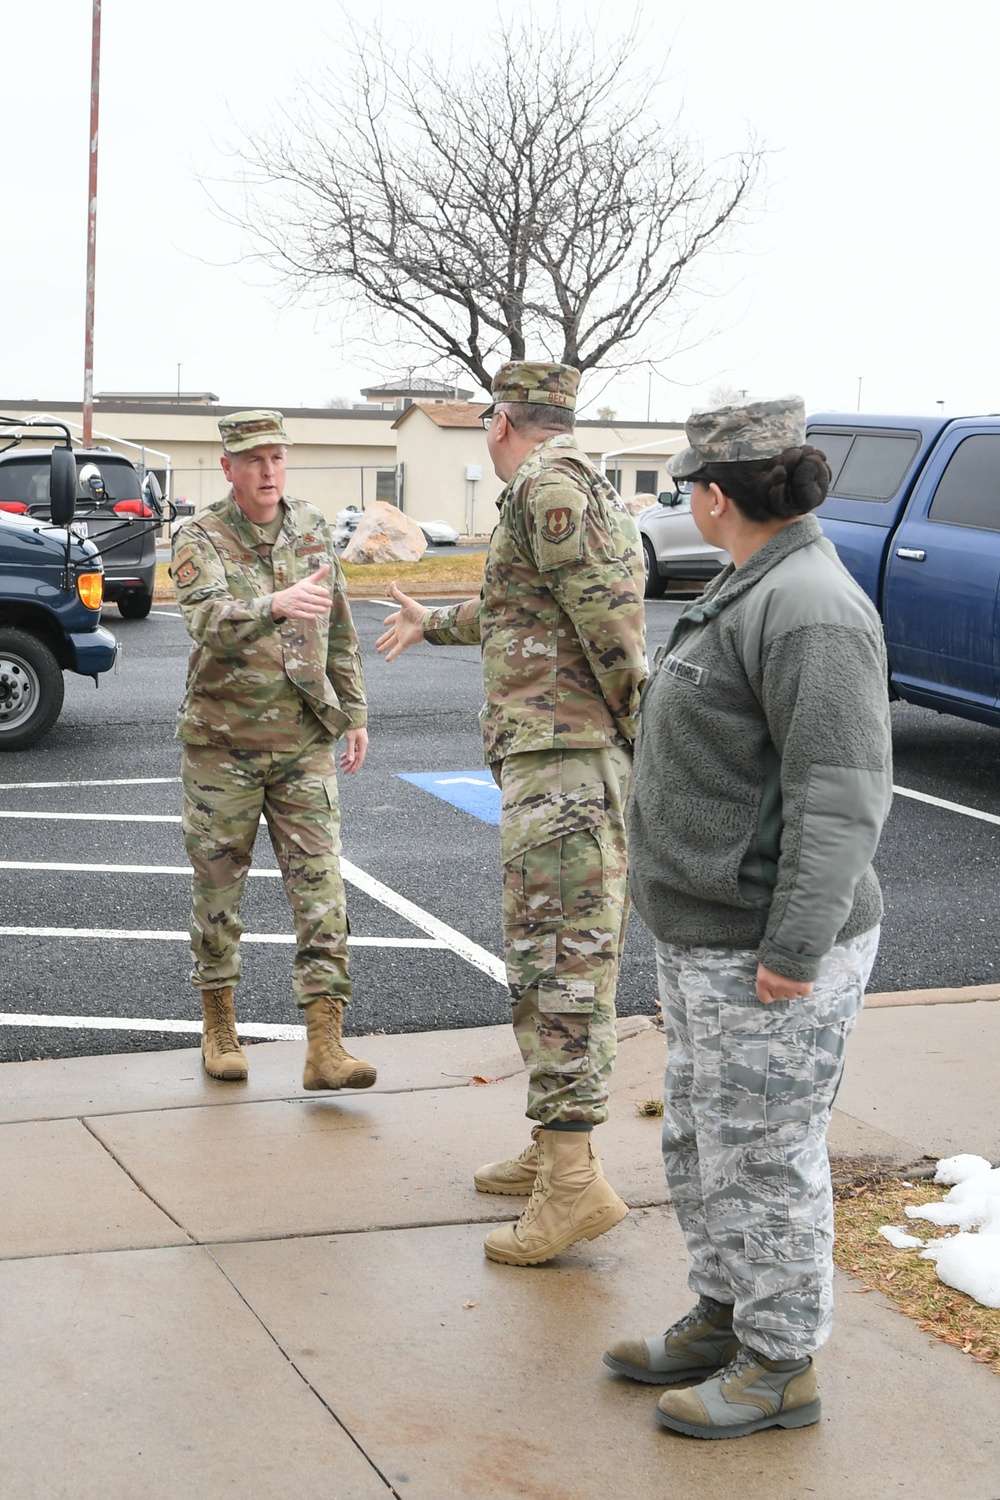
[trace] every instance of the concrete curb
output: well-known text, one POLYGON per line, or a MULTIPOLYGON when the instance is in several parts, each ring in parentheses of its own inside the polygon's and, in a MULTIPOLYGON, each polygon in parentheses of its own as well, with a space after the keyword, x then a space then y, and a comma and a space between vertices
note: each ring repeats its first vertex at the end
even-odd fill
POLYGON ((987 1001, 1000 1001, 1000 984, 949 988, 916 989, 907 991, 867 994, 864 1002, 865 1008, 895 1007, 922 1005, 959 1004, 987 1001))

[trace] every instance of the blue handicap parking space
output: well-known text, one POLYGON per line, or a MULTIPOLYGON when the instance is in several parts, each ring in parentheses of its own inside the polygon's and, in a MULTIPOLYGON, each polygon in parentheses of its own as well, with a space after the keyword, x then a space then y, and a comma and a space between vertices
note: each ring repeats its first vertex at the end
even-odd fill
POLYGON ((501 792, 489 771, 481 768, 473 771, 447 771, 416 773, 400 773, 400 779, 406 780, 446 802, 490 824, 500 825, 501 792))

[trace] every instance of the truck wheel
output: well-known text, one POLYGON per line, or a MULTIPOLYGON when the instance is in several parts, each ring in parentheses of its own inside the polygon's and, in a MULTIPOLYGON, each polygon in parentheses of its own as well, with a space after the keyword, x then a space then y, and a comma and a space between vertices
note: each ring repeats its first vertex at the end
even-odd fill
POLYGON ((137 591, 123 594, 117 602, 121 616, 128 619, 145 619, 151 611, 153 600, 152 594, 147 594, 137 591))
POLYGON ((18 629, 0 629, 0 751, 25 749, 47 732, 57 720, 63 704, 64 684, 62 672, 50 648, 39 638, 18 629))
POLYGON ((649 598, 661 598, 665 592, 667 580, 659 575, 654 549, 648 537, 643 534, 642 538, 645 581, 644 597, 649 598))

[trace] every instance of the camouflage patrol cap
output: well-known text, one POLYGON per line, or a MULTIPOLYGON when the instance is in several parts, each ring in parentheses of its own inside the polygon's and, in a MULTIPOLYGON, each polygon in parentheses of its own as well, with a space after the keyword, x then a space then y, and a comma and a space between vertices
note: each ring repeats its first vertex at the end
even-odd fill
POLYGON ((801 446, 805 441, 805 407, 802 397, 794 395, 693 412, 684 425, 689 446, 672 458, 667 466, 670 473, 676 479, 690 478, 708 464, 773 458, 788 449, 801 446))
POLYGON ((243 452, 259 446, 272 445, 289 445, 290 441, 284 429, 282 412, 268 410, 247 410, 232 413, 218 422, 224 452, 231 454, 243 452))
POLYGON ((499 403, 523 403, 556 406, 569 411, 575 410, 580 371, 570 365, 519 361, 503 364, 492 380, 493 403, 481 415, 491 415, 499 403))

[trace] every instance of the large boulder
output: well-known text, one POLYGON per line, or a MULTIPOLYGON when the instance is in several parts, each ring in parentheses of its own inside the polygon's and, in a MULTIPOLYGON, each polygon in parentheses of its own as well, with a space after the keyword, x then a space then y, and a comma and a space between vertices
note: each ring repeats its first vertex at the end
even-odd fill
POLYGON ((396 507, 384 501, 377 501, 366 508, 352 538, 342 554, 343 561, 353 563, 381 563, 417 561, 426 550, 427 542, 420 528, 396 507))

